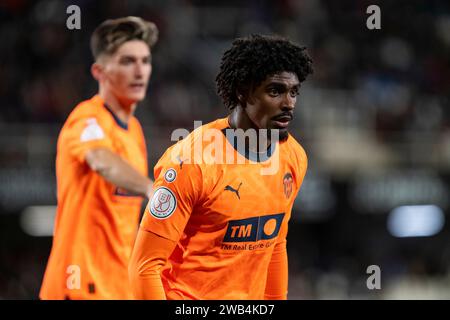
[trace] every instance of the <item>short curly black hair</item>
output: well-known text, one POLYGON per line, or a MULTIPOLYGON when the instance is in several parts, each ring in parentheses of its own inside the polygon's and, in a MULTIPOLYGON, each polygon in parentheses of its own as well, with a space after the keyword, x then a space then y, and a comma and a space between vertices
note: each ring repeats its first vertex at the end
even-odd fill
POLYGON ((251 86, 256 87, 268 77, 281 72, 291 72, 296 74, 300 82, 304 81, 308 75, 313 72, 311 59, 306 52, 306 47, 300 47, 287 39, 280 36, 268 35, 254 35, 234 40, 230 49, 225 52, 222 58, 220 66, 220 70, 216 77, 216 83, 218 95, 222 98, 224 105, 230 109, 235 108, 239 102, 236 92, 242 92, 242 90, 248 90, 251 86))

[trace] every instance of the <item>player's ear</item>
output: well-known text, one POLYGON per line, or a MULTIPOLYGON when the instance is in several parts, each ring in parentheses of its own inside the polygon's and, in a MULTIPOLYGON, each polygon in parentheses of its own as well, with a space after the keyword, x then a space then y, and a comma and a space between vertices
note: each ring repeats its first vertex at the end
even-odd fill
POLYGON ((236 92, 236 96, 238 100, 240 105, 244 108, 246 107, 247 101, 247 90, 241 89, 237 89, 236 92))
POLYGON ((103 67, 100 63, 96 62, 94 62, 91 66, 91 73, 95 80, 100 81, 102 77, 103 73, 103 67))
POLYGON ((254 98, 252 94, 252 91, 249 90, 246 96, 246 99, 247 103, 254 104, 254 98))

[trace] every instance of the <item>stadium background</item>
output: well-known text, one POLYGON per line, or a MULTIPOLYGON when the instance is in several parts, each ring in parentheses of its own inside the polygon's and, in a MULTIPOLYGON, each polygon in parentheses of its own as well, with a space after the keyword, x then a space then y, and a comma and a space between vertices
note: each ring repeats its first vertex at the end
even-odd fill
POLYGON ((288 239, 290 282, 289 299, 371 299, 450 298, 449 195, 450 143, 450 3, 446 1, 329 1, 307 0, 257 1, 120 1, 0 0, 0 299, 36 299, 50 249, 55 199, 54 157, 57 134, 68 114, 77 103, 96 93, 96 84, 88 72, 92 60, 88 46, 90 33, 104 19, 128 15, 137 15, 155 22, 160 29, 160 39, 153 53, 153 72, 147 98, 138 108, 137 113, 146 133, 150 168, 172 142, 169 135, 176 128, 192 129, 194 120, 207 122, 227 114, 216 95, 214 81, 221 55, 235 37, 256 33, 279 33, 307 46, 314 61, 315 73, 302 87, 292 131, 293 135, 301 141, 309 156, 309 169, 294 211, 288 239), (381 30, 368 30, 366 7, 377 3, 381 9, 381 30), (66 8, 74 3, 81 8, 81 30, 68 30, 66 8), (381 290, 369 290, 366 286, 368 265, 378 265, 381 269, 381 290), (404 209, 404 205, 430 205, 404 209))

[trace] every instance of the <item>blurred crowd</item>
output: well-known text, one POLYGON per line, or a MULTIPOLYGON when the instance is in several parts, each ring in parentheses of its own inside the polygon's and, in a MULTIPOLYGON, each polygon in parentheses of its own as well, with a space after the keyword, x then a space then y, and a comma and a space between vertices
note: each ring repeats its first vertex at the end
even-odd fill
MULTIPOLYGON (((291 298, 435 298, 450 297, 450 254, 445 239, 447 228, 430 244, 416 240, 397 242, 385 229, 386 208, 375 215, 365 215, 369 209, 353 204, 350 195, 355 185, 369 173, 393 170, 424 171, 443 185, 440 198, 446 215, 450 166, 450 7, 449 1, 287 0, 274 1, 136 0, 78 0, 1 0, 0 5, 0 147, 0 177, 3 183, 12 171, 21 169, 40 178, 41 169, 52 171, 57 131, 76 104, 96 93, 97 87, 90 74, 92 58, 89 48, 90 34, 102 20, 128 15, 136 15, 155 22, 160 30, 160 38, 153 51, 153 71, 147 98, 138 108, 137 115, 144 127, 152 165, 170 143, 170 130, 181 127, 192 130, 194 120, 209 121, 227 114, 216 94, 214 81, 222 54, 234 38, 254 33, 279 34, 307 47, 314 62, 314 75, 302 85, 292 134, 302 142, 309 155, 310 167, 297 208, 300 216, 297 221, 312 221, 291 228, 290 256, 291 298), (377 263, 383 265, 388 285, 380 291, 368 292, 366 286, 366 266, 377 263), (68 30, 66 8, 73 3, 81 7, 81 30, 68 30), (381 30, 368 30, 366 7, 377 3, 381 9, 381 30)), ((51 239, 34 242, 3 231, 16 223, 4 218, 0 224, 0 298, 36 298, 51 239), (16 238, 14 244, 5 243, 16 238)), ((10 187, 0 186, 0 197, 7 195, 11 204, 16 194, 10 187)), ((5 201, 0 199, 0 210, 6 211, 5 201)), ((49 182, 47 196, 55 185, 49 182)))
POLYGON ((352 134, 352 128, 369 129, 358 138, 381 144, 379 152, 387 157, 393 152, 393 157, 412 152, 402 142, 407 141, 424 153, 435 152, 435 158, 428 160, 447 169, 450 156, 449 112, 450 64, 450 8, 445 1, 410 1, 406 2, 386 1, 381 5, 381 30, 369 30, 366 26, 366 9, 372 1, 319 1, 315 0, 247 1, 243 4, 239 1, 58 1, 54 0, 18 1, 5 0, 0 3, 1 29, 0 58, 0 123, 40 123, 61 124, 77 102, 94 94, 97 87, 90 74, 91 55, 89 49, 89 36, 97 24, 106 19, 126 15, 137 15, 155 22, 160 30, 160 40, 154 50, 154 70, 147 99, 138 110, 143 125, 174 127, 191 127, 194 119, 208 121, 227 112, 216 95, 214 81, 221 55, 234 38, 252 33, 278 33, 306 46, 314 61, 315 74, 306 84, 300 100, 298 122, 303 139, 328 139, 329 135, 352 134), (81 9, 81 30, 67 30, 66 25, 66 7, 77 3, 81 9), (386 150, 385 145, 393 142, 407 149, 386 150))

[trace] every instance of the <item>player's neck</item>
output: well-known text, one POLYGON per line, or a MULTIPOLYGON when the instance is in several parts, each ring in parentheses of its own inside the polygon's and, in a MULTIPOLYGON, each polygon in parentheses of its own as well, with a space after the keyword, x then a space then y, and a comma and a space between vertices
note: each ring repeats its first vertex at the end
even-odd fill
POLYGON ((256 146, 256 150, 252 148, 255 144, 249 144, 250 151, 258 153, 266 153, 268 148, 270 147, 271 141, 266 135, 259 134, 259 129, 251 120, 248 116, 244 109, 240 106, 236 106, 228 117, 228 121, 232 129, 241 129, 245 131, 249 129, 253 129, 256 130, 256 135, 258 140, 256 146), (267 148, 264 150, 259 150, 258 147, 260 146, 264 146, 267 148))
POLYGON ((135 103, 127 103, 119 100, 114 94, 105 92, 104 90, 100 90, 99 95, 111 111, 124 123, 128 123, 130 119, 134 114, 137 104, 135 103))

